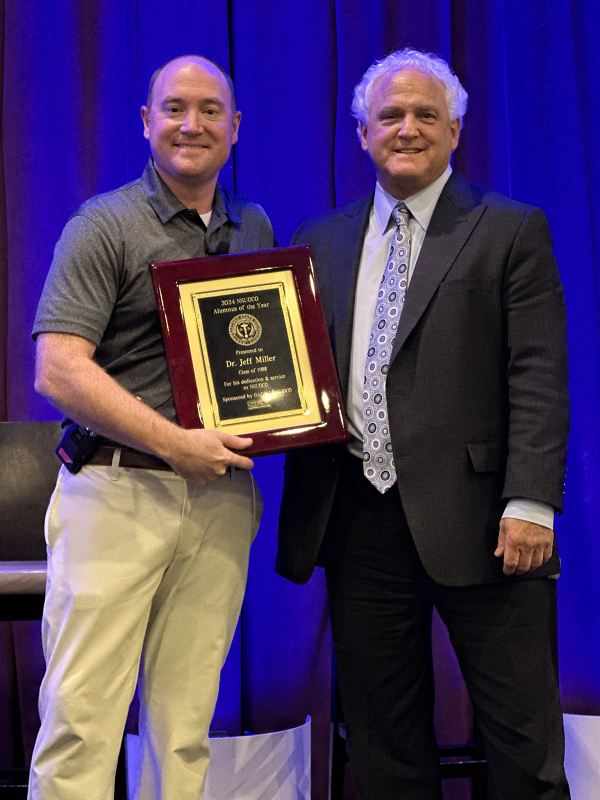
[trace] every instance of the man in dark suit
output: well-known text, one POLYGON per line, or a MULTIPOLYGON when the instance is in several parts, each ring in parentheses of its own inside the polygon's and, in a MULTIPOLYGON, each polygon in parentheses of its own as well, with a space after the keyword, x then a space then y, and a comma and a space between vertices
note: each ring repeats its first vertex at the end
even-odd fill
POLYGON ((407 48, 371 66, 356 89, 353 110, 358 119, 361 145, 372 159, 378 180, 374 194, 303 224, 293 241, 311 245, 352 436, 349 447, 324 447, 290 453, 286 459, 277 568, 287 579, 305 583, 317 563, 326 569, 338 673, 348 728, 351 764, 363 800, 433 800, 441 797, 438 758, 433 727, 433 681, 431 661, 431 613, 435 605, 448 628, 475 710, 488 755, 491 782, 498 800, 569 798, 563 766, 564 735, 549 636, 555 574, 560 570, 553 534, 553 516, 562 506, 569 415, 564 300, 544 213, 468 183, 451 171, 450 158, 457 143, 468 96, 445 62, 407 48))

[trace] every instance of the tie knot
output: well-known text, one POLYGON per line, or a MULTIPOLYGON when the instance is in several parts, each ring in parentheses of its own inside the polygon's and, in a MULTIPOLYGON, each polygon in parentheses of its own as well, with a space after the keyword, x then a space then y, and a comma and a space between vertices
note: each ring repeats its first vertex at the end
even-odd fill
POLYGON ((403 226, 407 226, 409 221, 409 217, 410 213, 404 202, 400 202, 393 208, 392 213, 393 218, 395 223, 397 227, 403 226))

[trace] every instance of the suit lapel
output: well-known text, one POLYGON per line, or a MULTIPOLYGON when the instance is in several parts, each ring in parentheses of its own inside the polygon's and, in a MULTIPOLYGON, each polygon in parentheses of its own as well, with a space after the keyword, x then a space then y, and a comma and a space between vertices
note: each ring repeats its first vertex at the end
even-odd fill
POLYGON ((440 196, 425 237, 408 290, 391 356, 392 361, 423 314, 441 282, 456 259, 485 210, 485 206, 475 206, 469 184, 453 172, 440 196))
POLYGON ((369 218, 369 214, 373 200, 373 194, 358 200, 353 206, 340 213, 334 239, 332 243, 331 286, 333 297, 333 323, 334 329, 333 346, 343 397, 347 396, 348 386, 356 286, 364 238, 369 218))

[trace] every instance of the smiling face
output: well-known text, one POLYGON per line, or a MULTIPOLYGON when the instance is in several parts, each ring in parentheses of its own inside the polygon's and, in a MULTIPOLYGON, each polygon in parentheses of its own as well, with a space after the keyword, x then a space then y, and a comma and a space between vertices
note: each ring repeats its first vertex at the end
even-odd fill
POLYGON ((224 78, 215 66, 198 58, 182 58, 169 63, 159 75, 153 87, 151 108, 141 108, 145 136, 149 141, 155 166, 160 176, 176 195, 178 186, 188 190, 214 187, 220 170, 228 159, 232 146, 237 140, 241 113, 233 113, 231 93, 224 78))
POLYGON ((460 120, 450 121, 443 84, 435 78, 414 70, 405 69, 399 72, 386 74, 377 80, 373 86, 367 124, 361 123, 361 140, 363 149, 368 152, 374 164, 378 180, 383 189, 399 200, 405 199, 428 186, 444 172, 449 163, 451 154, 458 144, 460 120))

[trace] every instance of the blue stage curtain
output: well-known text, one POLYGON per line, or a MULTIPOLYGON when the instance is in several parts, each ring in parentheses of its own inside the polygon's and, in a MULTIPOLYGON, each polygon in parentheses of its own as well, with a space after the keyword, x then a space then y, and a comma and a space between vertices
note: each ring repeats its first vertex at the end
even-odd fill
MULTIPOLYGON (((600 8, 596 0, 377 0, 183 0, 176 5, 140 0, 0 0, 0 35, 3 148, 0 157, 0 418, 45 419, 57 416, 33 390, 33 347, 28 335, 54 244, 69 214, 87 197, 138 177, 148 156, 139 116, 151 72, 166 59, 189 51, 205 54, 232 71, 243 116, 234 156, 222 174, 224 183, 266 207, 282 245, 303 220, 371 190, 374 176, 368 159, 360 149, 349 109, 353 87, 369 64, 402 44, 434 51, 449 60, 470 94, 470 105, 454 165, 465 177, 547 210, 567 298, 573 415, 565 510, 557 525, 564 572, 559 583, 559 622, 562 691, 566 710, 600 714, 600 584, 595 576, 600 569, 600 261, 598 223, 600 216, 600 153, 596 141, 600 125, 599 54, 600 8)), ((327 740, 329 653, 322 575, 303 588, 282 582, 273 572, 277 507, 281 481, 281 457, 260 461, 257 471, 266 500, 265 522, 254 548, 246 605, 219 702, 218 727, 265 729, 270 724, 298 724, 300 712, 316 714, 319 743, 327 740)), ((323 796, 322 773, 315 796, 323 796)))

